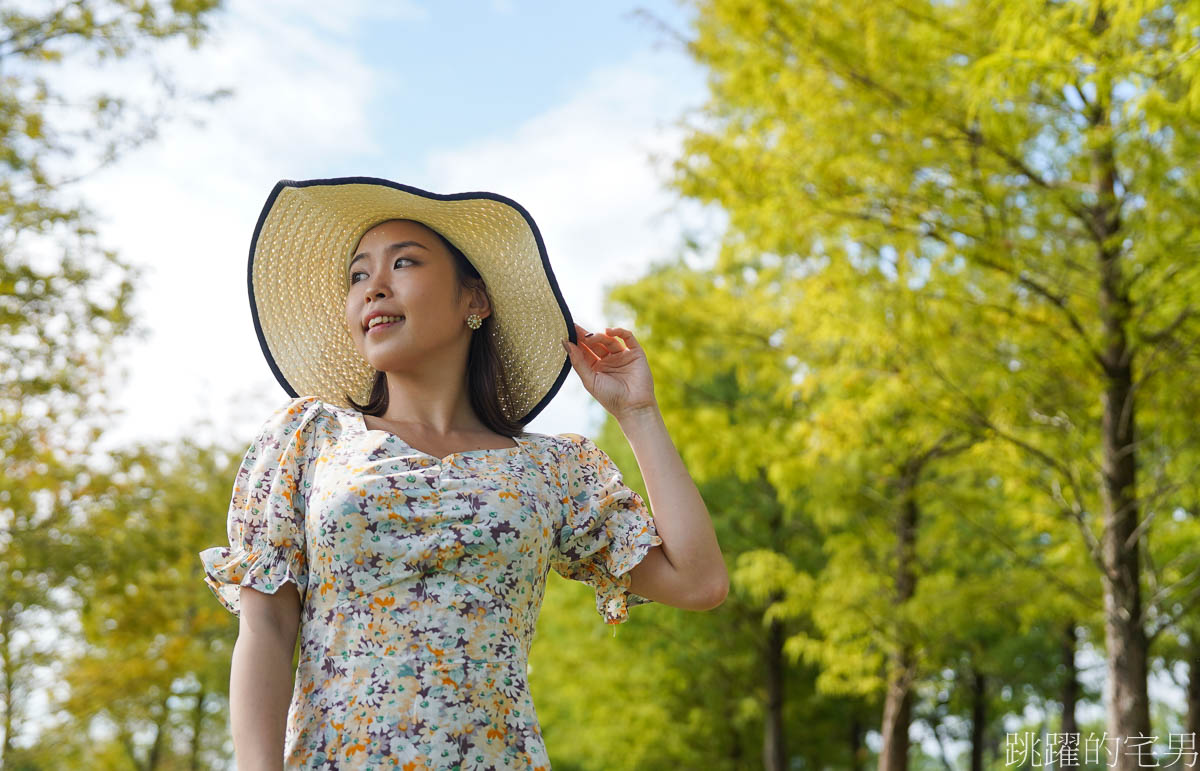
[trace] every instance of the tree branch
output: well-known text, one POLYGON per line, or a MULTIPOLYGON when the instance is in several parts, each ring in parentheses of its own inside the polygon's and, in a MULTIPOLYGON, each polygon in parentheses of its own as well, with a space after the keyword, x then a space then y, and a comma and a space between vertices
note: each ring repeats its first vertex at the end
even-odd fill
POLYGON ((1077 333, 1094 362, 1099 365, 1102 372, 1107 372, 1109 369, 1101 352, 1097 350, 1080 320, 1069 308, 1065 297, 1055 293, 1024 273, 1009 266, 1003 265, 987 257, 976 254, 970 258, 984 266, 1009 276, 1048 301, 1064 315, 1072 329, 1077 333))

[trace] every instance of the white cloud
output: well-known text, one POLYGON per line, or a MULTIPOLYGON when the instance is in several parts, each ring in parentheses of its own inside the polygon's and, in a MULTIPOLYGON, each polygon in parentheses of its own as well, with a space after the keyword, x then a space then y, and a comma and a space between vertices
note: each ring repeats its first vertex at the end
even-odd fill
MULTIPOLYGON (((175 70, 190 83, 234 84, 237 96, 213 108, 203 127, 172 126, 163 138, 90 183, 89 196, 107 217, 103 234, 126 258, 149 267, 136 309, 154 333, 124 360, 130 379, 117 393, 117 405, 126 412, 118 431, 107 437, 110 446, 138 437, 171 439, 206 419, 219 436, 247 437, 286 395, 271 376, 253 332, 246 292, 246 256, 256 218, 281 169, 295 178, 324 176, 352 155, 384 157, 367 118, 373 86, 382 75, 370 68, 348 40, 313 29, 325 6, 312 0, 291 14, 278 13, 280 0, 267 7, 238 4, 203 57, 181 54, 175 70)), ((676 247, 680 224, 669 212, 674 203, 648 159, 651 152, 673 155, 681 138, 671 122, 698 97, 700 79, 650 52, 594 73, 566 103, 533 117, 505 135, 481 137, 475 144, 429 156, 426 180, 438 192, 485 189, 508 195, 527 207, 541 228, 560 286, 577 320, 590 328, 625 323, 600 315, 603 284, 641 272, 650 260, 668 257, 676 247)), ((562 392, 530 427, 534 432, 588 431, 603 413, 571 372, 562 392)))

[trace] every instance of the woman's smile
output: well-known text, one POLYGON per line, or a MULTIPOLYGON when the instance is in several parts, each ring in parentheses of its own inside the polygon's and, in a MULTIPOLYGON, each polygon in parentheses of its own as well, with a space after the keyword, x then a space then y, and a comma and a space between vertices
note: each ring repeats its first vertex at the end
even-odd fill
POLYGON ((366 333, 367 337, 376 336, 382 333, 382 330, 389 328, 398 327, 405 322, 405 318, 400 318, 399 321, 379 323, 369 327, 366 333))

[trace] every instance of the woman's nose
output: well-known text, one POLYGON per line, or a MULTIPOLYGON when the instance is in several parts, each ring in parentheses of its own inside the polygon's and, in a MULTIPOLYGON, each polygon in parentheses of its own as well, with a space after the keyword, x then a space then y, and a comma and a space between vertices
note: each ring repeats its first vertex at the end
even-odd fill
POLYGON ((369 275, 365 280, 364 295, 365 299, 381 298, 386 296, 385 285, 381 280, 369 275))

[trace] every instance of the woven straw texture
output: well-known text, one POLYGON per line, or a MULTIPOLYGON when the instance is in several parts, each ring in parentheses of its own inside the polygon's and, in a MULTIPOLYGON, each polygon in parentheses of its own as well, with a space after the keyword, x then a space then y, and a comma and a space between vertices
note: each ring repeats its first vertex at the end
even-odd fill
POLYGON ((348 263, 359 240, 368 229, 385 220, 397 218, 417 220, 440 232, 466 255, 484 279, 493 305, 493 331, 504 366, 505 378, 499 398, 506 415, 517 420, 525 416, 555 387, 567 359, 559 341, 569 336, 569 314, 555 295, 556 282, 541 254, 535 234, 521 212, 504 203, 486 198, 439 200, 377 184, 341 183, 281 188, 260 226, 252 255, 250 283, 260 333, 275 365, 297 395, 312 395, 349 408, 346 393, 360 403, 368 401, 375 371, 359 353, 345 325, 345 306, 349 283, 348 263))

